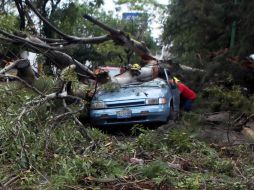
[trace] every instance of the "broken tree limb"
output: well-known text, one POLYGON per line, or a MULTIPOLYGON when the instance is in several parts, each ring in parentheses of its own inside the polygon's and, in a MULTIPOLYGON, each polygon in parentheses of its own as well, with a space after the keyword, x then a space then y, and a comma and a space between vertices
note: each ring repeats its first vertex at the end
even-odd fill
POLYGON ((65 108, 72 116, 75 122, 78 126, 77 127, 78 130, 84 138, 89 139, 91 141, 93 141, 93 139, 88 132, 85 127, 78 119, 75 114, 67 105, 65 99, 63 99, 63 104, 65 108))
POLYGON ((0 40, 3 41, 11 43, 15 43, 16 41, 9 38, 4 37, 0 36, 0 40))
POLYGON ((18 60, 15 61, 2 69, 1 71, 0 69, 0 74, 4 74, 12 69, 14 69, 18 63, 20 61, 18 60))
POLYGON ((49 43, 54 43, 59 42, 57 43, 62 43, 67 42, 63 39, 61 39, 49 38, 38 36, 38 38, 42 41, 49 43))
POLYGON ((206 121, 208 122, 215 123, 225 123, 229 121, 230 119, 230 113, 228 112, 217 112, 215 113, 210 114, 206 117, 206 121))
MULTIPOLYGON (((5 36, 6 36, 11 39, 16 40, 18 42, 24 43, 28 43, 34 46, 45 49, 46 50, 50 49, 53 50, 59 50, 59 47, 54 47, 50 46, 45 43, 38 43, 21 37, 8 33, 4 31, 0 30, 0 33, 5 36)), ((62 49, 61 47, 60 49, 62 49)))
POLYGON ((15 78, 16 79, 22 83, 26 86, 31 89, 35 92, 41 95, 42 96, 44 96, 44 94, 36 88, 35 87, 31 85, 27 82, 21 78, 17 76, 6 74, 4 75, 0 74, 0 78, 4 77, 11 78, 15 78))
POLYGON ((71 36, 64 33, 57 28, 52 24, 45 18, 39 13, 39 12, 33 5, 29 0, 26 0, 25 2, 41 20, 47 25, 54 31, 65 39, 66 41, 74 43, 77 42, 80 44, 85 44, 98 43, 102 43, 102 42, 110 40, 110 39, 107 35, 98 37, 90 38, 82 38, 74 36, 71 36))
POLYGON ((91 16, 90 16, 86 14, 83 17, 94 24, 98 26, 106 31, 110 33, 110 38, 116 42, 117 43, 123 44, 125 47, 130 49, 139 55, 142 59, 147 60, 156 60, 156 58, 151 54, 149 50, 144 43, 141 43, 131 38, 130 37, 130 36, 122 31, 118 30, 115 29, 97 20, 91 16))
POLYGON ((85 14, 82 16, 89 21, 103 29, 108 32, 112 34, 119 35, 124 32, 122 32, 122 31, 114 29, 115 28, 112 28, 105 24, 101 22, 89 15, 85 14))
POLYGON ((111 40, 109 36, 107 35, 102 35, 104 36, 100 36, 91 38, 82 38, 82 40, 70 41, 72 42, 61 39, 49 39, 41 37, 38 37, 39 39, 48 43, 50 43, 50 45, 54 45, 54 43, 58 42, 57 46, 58 45, 67 46, 71 44, 94 44, 103 43, 103 42, 111 40))
POLYGON ((0 30, 0 33, 8 37, 7 39, 10 38, 17 41, 28 47, 38 53, 42 53, 47 57, 52 60, 52 61, 58 68, 62 69, 74 63, 77 67, 77 71, 82 74, 88 75, 94 79, 94 75, 92 71, 87 67, 78 61, 67 54, 56 50, 63 49, 58 47, 53 47, 40 40, 39 38, 31 36, 26 38, 26 39, 0 30))
MULTIPOLYGON (((84 18, 104 29, 105 31, 109 32, 109 35, 102 36, 91 38, 81 38, 67 35, 62 32, 54 26, 41 15, 32 4, 29 0, 26 0, 26 4, 32 9, 39 18, 49 26, 62 37, 65 39, 51 39, 39 38, 32 36, 27 37, 22 35, 20 36, 15 35, 2 31, 0 31, 1 34, 22 44, 32 49, 38 53, 42 53, 53 62, 54 65, 61 69, 62 69, 74 63, 77 67, 77 72, 85 75, 95 79, 94 73, 81 63, 74 59, 70 56, 60 51, 67 47, 72 47, 76 44, 78 45, 86 43, 101 43, 107 40, 111 39, 127 48, 136 53, 144 60, 150 65, 158 69, 158 64, 157 60, 150 52, 144 43, 141 43, 133 39, 127 34, 122 31, 112 28, 105 24, 88 15, 84 15, 84 18)), ((139 81, 147 81, 152 79, 158 76, 158 72, 153 72, 156 70, 145 67, 141 69, 141 75, 136 79, 139 81)), ((116 79, 117 83, 125 84, 133 81, 133 76, 129 75, 128 76, 128 72, 116 79)))
POLYGON ((36 79, 35 75, 31 67, 29 60, 25 59, 19 59, 15 61, 1 70, 0 71, 0 77, 13 78, 15 78, 19 80, 24 80, 20 82, 24 83, 25 82, 29 84, 32 84, 36 79), (11 71, 9 70, 16 69, 17 71, 17 76, 14 76, 6 74, 6 72, 11 71))
POLYGON ((61 66, 68 66, 72 64, 75 64, 77 67, 77 71, 80 72, 82 73, 80 74, 87 74, 93 78, 94 78, 94 74, 89 68, 78 61, 67 54, 59 51, 50 51, 46 53, 45 53, 48 57, 55 60, 56 62, 64 64, 61 66))
MULTIPOLYGON (((72 116, 75 122, 78 126, 77 127, 78 130, 84 138, 89 139, 91 141, 93 141, 93 139, 90 135, 86 128, 85 127, 78 119, 72 109, 67 106, 66 101, 65 99, 61 100, 63 101, 63 105, 66 110, 71 113, 72 116)), ((63 87, 62 94, 68 93, 67 92, 67 87, 66 83, 63 87)), ((82 101, 81 98, 80 101, 82 101)))
POLYGON ((41 20, 46 24, 53 30, 64 38, 64 39, 68 40, 72 40, 74 39, 70 36, 64 33, 58 29, 49 22, 48 23, 47 19, 45 19, 33 5, 29 0, 25 0, 26 5, 32 9, 33 11, 40 19, 41 20))

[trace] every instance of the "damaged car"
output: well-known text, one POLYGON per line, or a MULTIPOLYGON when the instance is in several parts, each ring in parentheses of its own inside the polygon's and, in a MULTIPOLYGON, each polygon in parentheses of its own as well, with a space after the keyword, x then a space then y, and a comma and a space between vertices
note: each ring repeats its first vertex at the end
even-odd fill
POLYGON ((158 122, 167 122, 170 116, 172 94, 169 86, 166 81, 160 78, 156 78, 152 80, 145 82, 136 82, 127 84, 123 84, 119 85, 119 88, 113 91, 109 91, 101 89, 95 94, 91 103, 91 107, 90 116, 91 121, 94 126, 109 126, 127 124, 140 124, 158 122))

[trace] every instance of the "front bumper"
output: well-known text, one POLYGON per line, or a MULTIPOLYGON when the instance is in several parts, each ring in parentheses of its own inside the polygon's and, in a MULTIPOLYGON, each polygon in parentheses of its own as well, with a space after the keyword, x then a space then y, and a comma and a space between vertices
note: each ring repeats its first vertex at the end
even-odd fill
POLYGON ((165 122, 168 120, 170 112, 170 107, 167 105, 147 105, 145 106, 132 107, 116 108, 105 109, 95 110, 91 110, 90 115, 91 121, 94 125, 99 126, 107 126, 125 124, 131 124, 159 122, 165 122), (127 118, 118 118, 117 113, 117 112, 127 110, 131 111, 131 116, 127 118))

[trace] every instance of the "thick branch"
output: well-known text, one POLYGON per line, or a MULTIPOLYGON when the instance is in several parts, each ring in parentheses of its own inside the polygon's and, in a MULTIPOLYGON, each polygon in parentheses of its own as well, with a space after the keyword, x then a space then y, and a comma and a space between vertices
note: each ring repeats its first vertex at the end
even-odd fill
POLYGON ((1 70, 0 69, 0 74, 3 74, 7 72, 16 67, 17 63, 21 60, 17 60, 15 61, 11 64, 5 67, 1 70))
POLYGON ((92 38, 80 38, 75 36, 71 36, 64 33, 57 28, 52 24, 38 12, 38 11, 29 0, 26 0, 25 2, 43 22, 47 25, 53 30, 61 36, 66 40, 69 42, 75 43, 75 42, 80 44, 95 43, 102 43, 102 42, 110 40, 111 39, 107 36, 104 36, 92 38))
POLYGON ((6 74, 0 74, 0 78, 6 77, 7 78, 14 78, 21 82, 22 83, 27 87, 29 88, 38 94, 44 97, 45 95, 39 90, 33 86, 31 85, 21 78, 17 76, 6 74))
POLYGON ((24 45, 25 45, 37 52, 42 53, 47 57, 53 61, 57 67, 64 68, 69 65, 74 64, 77 66, 77 70, 83 74, 88 74, 93 77, 95 77, 94 76, 93 72, 84 65, 67 54, 56 50, 61 49, 61 50, 64 48, 53 47, 48 45, 37 38, 31 37, 33 38, 27 39, 26 39, 16 36, 9 34, 0 30, 0 33, 2 33, 13 39, 16 39, 17 41, 25 43, 24 45))
POLYGON ((42 37, 38 37, 40 40, 51 43, 59 42, 62 43, 67 42, 63 39, 59 39, 49 38, 42 37))
MULTIPOLYGON (((93 140, 89 133, 88 132, 85 127, 78 119, 75 115, 73 111, 67 106, 65 99, 63 99, 63 105, 68 112, 72 112, 72 116, 75 122, 78 126, 77 127, 79 131, 85 139, 86 138, 87 138, 92 141, 93 140)), ((67 93, 67 88, 66 83, 63 88, 62 94, 63 93, 67 93)))
POLYGON ((48 45, 45 43, 37 43, 30 40, 25 39, 21 37, 8 33, 4 31, 0 30, 0 33, 3 34, 3 35, 16 40, 19 42, 28 43, 34 46, 48 50, 48 49, 55 50, 63 49, 64 48, 56 47, 52 47, 48 45))
POLYGON ((71 113, 72 116, 75 122, 78 126, 77 125, 78 130, 84 138, 88 139, 92 141, 93 140, 92 138, 88 132, 85 127, 78 119, 75 115, 75 114, 67 105, 65 99, 63 99, 63 104, 66 110, 70 113, 71 113))
POLYGON ((57 99, 67 99, 72 100, 76 101, 74 100, 79 100, 80 102, 81 98, 75 96, 69 95, 65 92, 59 93, 55 92, 50 94, 44 95, 43 94, 43 98, 41 98, 38 100, 33 100, 31 101, 26 103, 25 105, 27 106, 36 105, 40 105, 47 101, 49 101, 57 99))
POLYGON ((124 32, 122 32, 122 31, 114 29, 115 28, 112 28, 105 24, 101 22, 89 15, 85 14, 82 16, 89 21, 103 29, 108 32, 115 35, 119 35, 124 32))
POLYGON ((100 27, 106 31, 110 33, 110 37, 117 43, 121 43, 126 47, 137 53, 142 59, 149 60, 156 60, 156 58, 152 55, 151 54, 149 50, 146 46, 146 45, 135 40, 131 38, 130 37, 129 35, 124 33, 123 31, 117 30, 101 22, 90 16, 85 14, 84 17, 86 19, 100 27))
MULTIPOLYGON (((74 44, 96 44, 103 43, 103 42, 111 40, 109 36, 108 35, 105 35, 96 37, 88 38, 82 38, 82 40, 80 41, 74 41, 70 42, 63 39, 55 39, 51 38, 37 37, 41 40, 48 43, 58 43, 57 45, 62 45, 64 47, 69 47, 74 44)), ((57 44, 49 44, 51 45, 55 45, 57 44)))
POLYGON ((3 41, 10 42, 11 43, 15 43, 16 41, 12 39, 0 36, 0 40, 3 41))
POLYGON ((78 70, 85 71, 86 74, 87 72, 90 76, 94 76, 93 72, 84 65, 78 61, 74 59, 70 56, 69 55, 59 51, 51 51, 44 54, 51 59, 55 60, 57 62, 63 64, 61 65, 65 65, 65 67, 69 65, 74 64, 76 65, 78 70))
POLYGON ((20 30, 24 30, 25 28, 25 15, 24 8, 22 4, 22 1, 16 0, 14 0, 19 13, 20 19, 20 30))
POLYGON ((72 37, 68 35, 65 34, 50 23, 47 19, 42 16, 39 12, 29 0, 26 0, 25 2, 33 11, 43 22, 53 29, 53 30, 64 38, 68 40, 72 40, 72 37))

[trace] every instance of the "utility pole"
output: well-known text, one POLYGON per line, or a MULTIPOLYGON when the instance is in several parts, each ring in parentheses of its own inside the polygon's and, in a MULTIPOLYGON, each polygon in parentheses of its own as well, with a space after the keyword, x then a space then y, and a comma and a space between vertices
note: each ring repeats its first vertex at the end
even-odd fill
MULTIPOLYGON (((237 25, 236 20, 234 20, 232 24, 232 27, 230 41, 230 48, 233 48, 235 44, 236 33, 237 25)), ((238 0, 234 0, 234 5, 237 5, 238 4, 238 0)))

